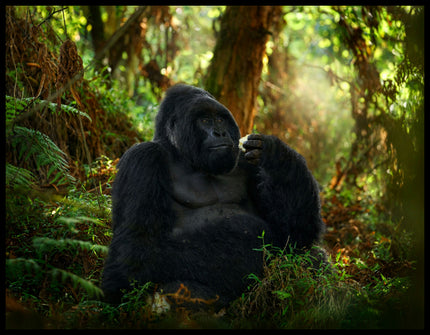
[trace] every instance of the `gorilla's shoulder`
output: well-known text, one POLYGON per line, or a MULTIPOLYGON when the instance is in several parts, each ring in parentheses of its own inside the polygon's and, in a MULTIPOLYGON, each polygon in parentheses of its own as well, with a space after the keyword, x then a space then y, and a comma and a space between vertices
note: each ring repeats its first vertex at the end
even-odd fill
POLYGON ((165 150, 161 145, 155 142, 143 142, 134 145, 127 150, 121 158, 117 166, 118 170, 119 169, 124 166, 141 166, 145 165, 148 166, 152 166, 157 163, 164 163, 165 161, 167 152, 165 150))

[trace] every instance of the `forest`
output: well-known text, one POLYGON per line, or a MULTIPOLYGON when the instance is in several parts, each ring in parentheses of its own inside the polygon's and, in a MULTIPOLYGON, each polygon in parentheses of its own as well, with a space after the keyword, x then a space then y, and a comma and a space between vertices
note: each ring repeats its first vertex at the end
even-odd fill
MULTIPOLYGON (((5 6, 5 328, 50 329, 213 329, 424 329, 424 7, 416 6, 5 6), (133 144, 152 140, 154 133, 154 120, 166 89, 179 82, 204 88, 232 112, 243 135, 257 133, 276 136, 302 155, 320 186, 321 212, 326 228, 323 243, 335 271, 321 274, 305 266, 307 257, 261 246, 265 276, 249 275, 254 284, 229 306, 221 311, 196 312, 185 307, 159 314, 145 298, 152 293, 151 285, 135 286, 117 306, 103 302, 100 286, 104 262, 112 236, 111 191, 119 159, 133 144)), ((188 300, 186 295, 172 297, 179 302, 188 300)))

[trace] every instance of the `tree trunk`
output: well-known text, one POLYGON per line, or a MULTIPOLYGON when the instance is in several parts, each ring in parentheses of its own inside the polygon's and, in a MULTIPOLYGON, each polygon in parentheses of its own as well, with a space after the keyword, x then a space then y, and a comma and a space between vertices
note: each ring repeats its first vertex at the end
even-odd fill
POLYGON ((252 131, 253 121, 256 111, 255 105, 264 57, 272 23, 279 18, 282 12, 280 6, 228 6, 222 18, 219 36, 214 51, 214 55, 206 79, 205 88, 230 110, 238 123, 242 136, 252 131))
MULTIPOLYGON (((105 41, 104 25, 101 17, 101 13, 100 6, 84 6, 84 12, 86 13, 87 21, 92 27, 91 31, 90 31, 92 43, 95 54, 98 54, 102 49, 104 45, 105 41)), ((103 66, 101 62, 98 62, 96 65, 97 70, 101 70, 103 66)))

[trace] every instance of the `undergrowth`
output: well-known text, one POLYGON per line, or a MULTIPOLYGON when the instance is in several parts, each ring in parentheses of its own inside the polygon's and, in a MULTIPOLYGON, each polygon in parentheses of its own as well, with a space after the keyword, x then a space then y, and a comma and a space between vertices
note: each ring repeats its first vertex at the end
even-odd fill
POLYGON ((339 263, 317 264, 315 258, 310 251, 300 254, 294 253, 267 245, 262 248, 265 262, 263 277, 251 276, 255 282, 248 293, 244 293, 241 298, 234 303, 232 310, 235 316, 234 326, 240 328, 338 328, 339 322, 343 317, 354 292, 354 286, 349 281, 339 263))
MULTIPOLYGON (((263 275, 249 274, 248 279, 253 280, 247 291, 227 308, 217 311, 210 310, 197 312, 184 307, 155 312, 152 305, 155 286, 148 283, 142 286, 134 285, 132 290, 125 294, 121 304, 114 306, 101 302, 100 282, 104 259, 111 236, 110 229, 110 196, 73 189, 62 200, 51 203, 33 199, 18 192, 7 198, 7 229, 6 247, 7 327, 20 328, 23 324, 14 322, 17 315, 22 315, 30 321, 35 319, 39 328, 58 329, 64 328, 141 329, 192 328, 252 329, 275 329, 380 328, 396 328, 408 325, 404 312, 413 302, 408 298, 414 266, 413 262, 400 252, 392 253, 395 242, 389 247, 382 232, 370 229, 377 228, 378 213, 366 210, 355 216, 357 220, 363 217, 374 221, 374 227, 363 228, 360 234, 353 228, 357 235, 344 240, 349 245, 331 245, 330 239, 325 241, 325 249, 329 251, 330 264, 326 266, 316 266, 313 250, 299 254, 262 243, 261 254, 264 261, 263 275)), ((330 204, 324 203, 325 218, 330 218, 331 213, 343 214, 332 198, 330 204)), ((95 164, 91 171, 94 178, 104 179, 96 173, 110 171, 102 164, 95 164)), ((347 208, 351 214, 353 208, 358 209, 357 203, 351 203, 347 208)), ((338 236, 348 236, 351 232, 345 229, 338 236)), ((355 223, 347 220, 344 225, 355 223)))

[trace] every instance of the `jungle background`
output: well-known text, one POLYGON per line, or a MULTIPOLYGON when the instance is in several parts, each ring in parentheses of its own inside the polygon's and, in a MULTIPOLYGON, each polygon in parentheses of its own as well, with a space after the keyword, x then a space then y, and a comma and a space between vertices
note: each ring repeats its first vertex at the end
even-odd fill
MULTIPOLYGON (((225 6, 11 6, 5 8, 5 274, 6 328, 424 328, 424 8, 411 6, 225 6), (179 81, 206 89, 231 110, 239 124, 242 134, 253 132, 276 135, 304 156, 321 187, 322 213, 327 229, 323 242, 334 268, 333 273, 321 273, 306 267, 306 259, 263 245, 261 251, 265 261, 264 277, 249 274, 255 283, 228 308, 221 311, 197 312, 184 308, 157 314, 147 298, 154 289, 150 284, 135 288, 118 307, 104 304, 99 286, 104 260, 111 237, 111 189, 118 159, 132 144, 152 139, 156 112, 164 91, 179 81)), ((179 293, 171 298, 178 303, 189 300, 187 294, 179 293)))

